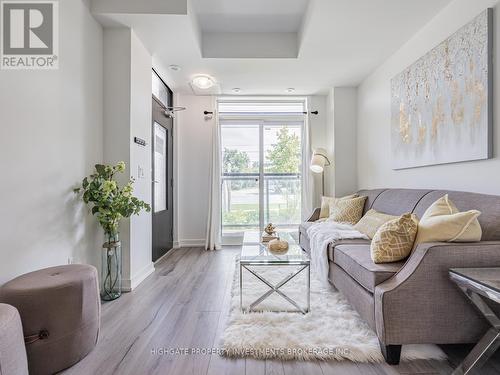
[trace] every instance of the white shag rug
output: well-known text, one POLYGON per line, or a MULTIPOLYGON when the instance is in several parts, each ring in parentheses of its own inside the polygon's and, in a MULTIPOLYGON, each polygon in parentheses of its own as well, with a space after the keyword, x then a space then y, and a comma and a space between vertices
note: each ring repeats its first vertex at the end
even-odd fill
MULTIPOLYGON (((350 360, 356 362, 383 362, 383 358, 376 335, 339 292, 332 287, 323 287, 319 281, 311 277, 311 311, 306 315, 287 311, 295 308, 284 299, 275 293, 258 306, 259 312, 244 313, 240 312, 239 265, 238 262, 233 281, 231 307, 229 319, 221 340, 224 355, 231 357, 248 357, 260 359, 303 360, 350 360), (278 309, 285 312, 271 312, 278 309)), ((403 345, 401 361, 420 359, 446 359, 444 352, 437 345, 403 345)), ((243 269, 243 302, 246 306, 270 289, 247 271, 243 269)), ((281 290, 305 307, 306 274, 303 270, 301 274, 284 286, 281 290)), ((259 274, 276 283, 291 272, 291 268, 259 267, 259 274)))

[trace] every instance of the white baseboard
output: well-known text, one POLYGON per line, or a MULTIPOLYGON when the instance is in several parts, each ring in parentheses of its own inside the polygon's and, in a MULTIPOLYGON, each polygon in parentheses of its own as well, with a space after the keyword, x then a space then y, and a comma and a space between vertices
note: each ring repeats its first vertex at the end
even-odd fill
POLYGON ((182 239, 178 241, 178 247, 182 248, 183 247, 204 247, 205 245, 205 239, 186 239, 182 240, 182 239))
POLYGON ((150 275, 155 271, 154 264, 151 262, 145 267, 134 275, 131 279, 123 279, 122 284, 122 291, 125 292, 129 292, 136 288, 136 287, 150 275))

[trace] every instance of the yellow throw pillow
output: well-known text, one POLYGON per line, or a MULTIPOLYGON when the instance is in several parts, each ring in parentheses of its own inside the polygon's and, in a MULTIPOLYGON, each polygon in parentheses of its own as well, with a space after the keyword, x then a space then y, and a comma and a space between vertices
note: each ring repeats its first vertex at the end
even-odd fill
POLYGON ((412 250, 418 227, 418 220, 415 214, 407 213, 396 219, 386 222, 378 229, 373 238, 370 246, 371 256, 374 263, 385 263, 396 262, 404 259, 409 256, 412 250))
POLYGON ((371 239, 382 225, 387 222, 398 218, 398 216, 389 215, 377 211, 371 208, 360 220, 353 228, 366 235, 371 239))
POLYGON ((338 198, 332 197, 323 196, 321 201, 321 205, 320 214, 319 218, 329 218, 330 206, 335 204, 335 202, 339 200, 350 199, 354 198, 359 196, 357 194, 353 194, 351 195, 350 195, 338 198))
POLYGON ((415 241, 415 248, 419 243, 432 242, 475 242, 481 240, 482 232, 480 225, 477 219, 481 212, 477 210, 471 210, 460 213, 451 200, 445 195, 432 204, 425 212, 420 221, 418 231, 417 237, 415 241))
POLYGON ((440 198, 430 205, 424 213, 422 219, 435 216, 446 215, 454 214, 459 212, 458 208, 457 208, 453 202, 449 200, 448 194, 447 194, 440 198))
POLYGON ((354 225, 360 220, 363 214, 363 210, 366 198, 366 196, 349 199, 340 199, 336 201, 334 205, 330 205, 330 214, 328 220, 342 223, 346 223, 354 225))

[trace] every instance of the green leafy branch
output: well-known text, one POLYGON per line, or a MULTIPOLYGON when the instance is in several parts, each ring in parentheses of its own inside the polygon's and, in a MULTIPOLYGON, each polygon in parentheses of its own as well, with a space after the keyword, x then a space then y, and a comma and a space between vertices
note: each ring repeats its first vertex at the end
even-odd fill
POLYGON ((133 184, 135 181, 132 177, 126 185, 120 188, 114 177, 117 173, 123 173, 125 170, 125 162, 120 162, 115 165, 103 165, 99 164, 95 165, 95 172, 89 176, 85 177, 82 181, 81 187, 74 189, 75 193, 81 194, 83 201, 91 207, 91 213, 96 216, 97 220, 104 230, 110 241, 117 238, 118 233, 119 223, 122 218, 127 218, 135 214, 139 214, 142 210, 151 211, 150 205, 132 195, 133 191, 133 184))

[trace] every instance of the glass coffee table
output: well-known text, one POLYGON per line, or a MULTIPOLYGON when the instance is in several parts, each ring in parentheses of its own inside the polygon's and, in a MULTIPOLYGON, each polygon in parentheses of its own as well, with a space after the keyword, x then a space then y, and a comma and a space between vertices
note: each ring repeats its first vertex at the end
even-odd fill
POLYGON ((479 341, 459 366, 458 368, 454 370, 453 375, 459 375, 471 373, 475 370, 479 369, 487 360, 500 346, 500 319, 486 303, 484 298, 500 304, 500 267, 492 267, 488 268, 454 268, 449 270, 450 279, 457 284, 460 289, 469 300, 486 319, 490 323, 491 327, 479 341))
POLYGON ((310 309, 310 258, 307 253, 303 251, 290 234, 285 232, 279 234, 280 239, 288 241, 289 247, 286 253, 279 254, 271 251, 267 248, 267 244, 260 243, 259 233, 253 232, 245 232, 244 240, 239 261, 240 267, 240 309, 245 312, 256 311, 255 308, 266 299, 275 293, 290 303, 296 310, 295 311, 304 314, 308 313, 310 309), (270 289, 254 301, 250 303, 248 307, 243 307, 243 271, 247 271, 270 289), (289 296, 282 289, 289 281, 297 277, 301 272, 306 272, 305 282, 306 284, 306 307, 302 306, 289 296), (290 270, 283 279, 277 282, 272 281, 266 278, 260 271, 264 267, 276 267, 285 268, 290 270))

